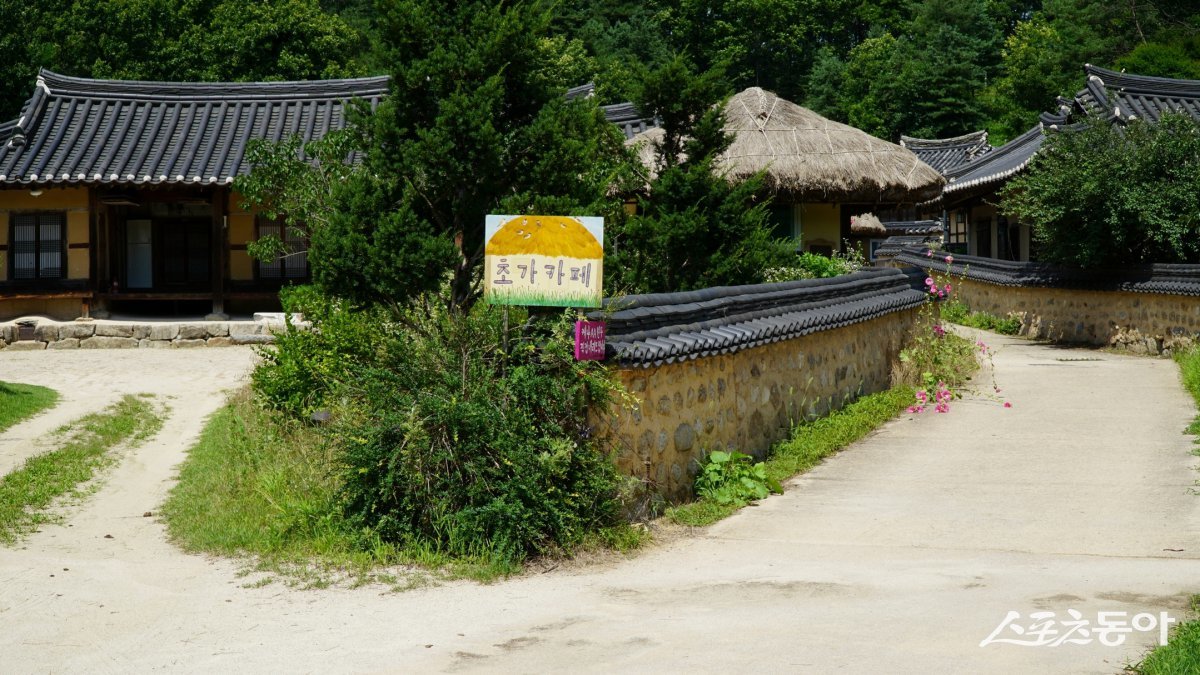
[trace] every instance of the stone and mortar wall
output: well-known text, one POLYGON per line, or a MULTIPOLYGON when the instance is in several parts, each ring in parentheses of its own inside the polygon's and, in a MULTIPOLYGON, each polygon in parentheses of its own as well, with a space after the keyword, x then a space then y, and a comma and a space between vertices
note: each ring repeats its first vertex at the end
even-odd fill
POLYGON ((94 321, 56 322, 43 320, 38 322, 30 339, 21 339, 20 327, 15 322, 0 324, 0 349, 14 351, 56 349, 108 349, 213 347, 252 344, 264 344, 273 342, 275 333, 284 330, 283 324, 265 321, 203 322, 169 323, 104 322, 94 321))
POLYGON ((957 297, 974 311, 983 311, 1002 317, 1012 314, 1021 318, 1021 335, 1064 342, 1116 347, 1136 353, 1168 353, 1177 346, 1190 345, 1200 336, 1200 297, 1195 296, 1119 291, 1102 291, 1061 288, 1005 286, 968 279, 954 279, 957 297))
POLYGON ((704 455, 715 449, 735 449, 762 458, 773 444, 788 437, 793 423, 825 415, 860 395, 881 391, 891 386, 892 369, 917 317, 917 310, 905 310, 866 321, 728 354, 646 368, 628 367, 619 371, 622 382, 639 403, 635 409, 621 411, 609 421, 609 440, 617 451, 616 463, 621 471, 641 481, 644 494, 656 494, 673 503, 692 498, 692 485, 704 455))

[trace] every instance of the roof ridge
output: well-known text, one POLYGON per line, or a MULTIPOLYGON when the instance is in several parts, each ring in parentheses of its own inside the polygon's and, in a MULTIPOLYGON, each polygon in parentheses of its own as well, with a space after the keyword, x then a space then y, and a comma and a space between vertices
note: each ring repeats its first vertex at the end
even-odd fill
POLYGON ((1200 97, 1200 80, 1193 80, 1178 78, 1169 78, 1120 72, 1085 63, 1085 72, 1089 80, 1093 77, 1098 78, 1105 88, 1131 91, 1137 93, 1151 93, 1165 95, 1186 95, 1192 97, 1200 97))
POLYGON ((83 96, 95 98, 170 100, 201 100, 210 99, 229 100, 313 99, 386 94, 390 80, 389 76, 341 79, 252 82, 177 82, 83 78, 64 75, 42 68, 37 79, 37 87, 55 96, 83 96))
POLYGON ((988 134, 987 130, 981 130, 957 136, 941 139, 927 139, 903 135, 901 135, 901 146, 912 148, 911 143, 919 144, 918 147, 941 147, 951 145, 971 143, 975 143, 981 140, 986 141, 988 134))

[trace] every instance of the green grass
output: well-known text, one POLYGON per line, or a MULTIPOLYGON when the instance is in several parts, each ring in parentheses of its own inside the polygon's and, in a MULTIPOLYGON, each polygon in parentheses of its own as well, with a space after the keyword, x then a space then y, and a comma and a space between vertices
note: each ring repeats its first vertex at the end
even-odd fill
MULTIPOLYGON (((456 557, 422 545, 399 546, 381 541, 369 532, 355 531, 340 514, 338 449, 331 438, 318 428, 295 421, 265 409, 245 390, 211 418, 180 470, 179 480, 162 509, 171 539, 186 551, 248 558, 250 571, 279 576, 290 584, 317 588, 344 580, 354 584, 377 582, 402 590, 436 579, 470 579, 487 582, 524 570, 504 557, 486 552, 456 557)), ((631 526, 606 529, 591 536, 580 549, 628 550, 639 546, 645 537, 631 526)))
POLYGON ((941 306, 941 317, 949 322, 974 328, 991 331, 1006 335, 1015 335, 1019 333, 1021 326, 1021 322, 1019 318, 1012 316, 1001 318, 989 313, 980 311, 971 311, 968 306, 959 301, 948 301, 941 306))
MULTIPOLYGON (((1147 675, 1192 675, 1200 673, 1200 620, 1194 620, 1175 626, 1167 645, 1158 647, 1151 651, 1142 662, 1127 669, 1131 672, 1147 675)), ((1180 368, 1181 380, 1200 408, 1200 345, 1176 352, 1174 357, 1180 368)), ((1200 435, 1200 415, 1188 426, 1187 433, 1200 435)), ((1192 613, 1200 613, 1200 595, 1192 597, 1192 613)))
POLYGON ((86 491, 88 483, 101 471, 117 461, 109 451, 120 443, 135 444, 147 438, 160 428, 161 420, 152 404, 146 398, 128 396, 102 412, 86 416, 59 430, 63 440, 59 448, 30 458, 19 468, 0 479, 0 543, 11 545, 43 523, 58 522, 61 518, 48 510, 61 498, 82 496, 86 491))
MULTIPOLYGON (((1126 671, 1143 675, 1195 675, 1200 672, 1200 619, 1182 623, 1174 627, 1165 646, 1155 647, 1140 663, 1128 667, 1126 671)), ((1192 613, 1200 612, 1200 595, 1192 597, 1192 613)))
POLYGON ((58 399, 57 392, 44 387, 22 384, 0 382, 0 432, 54 405, 58 399))
MULTIPOLYGON (((1177 352, 1174 357, 1180 368, 1182 380, 1186 390, 1191 394, 1200 408, 1200 346, 1194 346, 1189 349, 1177 352)), ((1188 428, 1187 433, 1200 435, 1200 414, 1188 428)))
MULTIPOLYGON (((826 458, 860 439, 897 415, 914 401, 914 391, 906 385, 866 396, 826 416, 797 426, 790 438, 776 445, 765 462, 768 477, 781 482, 810 469, 826 458)), ((678 524, 690 526, 706 526, 727 517, 742 507, 737 505, 721 504, 703 498, 694 502, 668 509, 665 514, 668 519, 678 524)))

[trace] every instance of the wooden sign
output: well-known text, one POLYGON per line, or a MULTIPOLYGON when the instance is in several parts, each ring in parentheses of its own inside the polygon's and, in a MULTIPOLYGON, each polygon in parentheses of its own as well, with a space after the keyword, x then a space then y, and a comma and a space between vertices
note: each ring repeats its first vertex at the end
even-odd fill
POLYGON ((599 307, 602 301, 603 259, 603 217, 530 216, 488 215, 486 219, 485 272, 485 300, 492 304, 535 306, 599 307))

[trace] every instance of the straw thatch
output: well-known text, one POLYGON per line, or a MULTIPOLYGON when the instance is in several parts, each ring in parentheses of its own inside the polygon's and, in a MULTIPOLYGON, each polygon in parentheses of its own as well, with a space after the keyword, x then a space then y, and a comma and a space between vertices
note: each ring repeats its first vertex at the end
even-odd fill
MULTIPOLYGON (((943 177, 906 148, 874 137, 858 129, 833 121, 757 87, 751 87, 732 97, 725 105, 726 131, 735 137, 721 160, 720 169, 731 180, 743 180, 763 171, 768 188, 774 193, 800 201, 917 203, 937 197, 944 182, 943 177)), ((630 143, 636 145, 643 163, 653 171, 655 142, 662 138, 662 129, 652 129, 632 137, 630 143)))
POLYGON ((852 234, 860 236, 887 236, 888 230, 874 213, 864 213, 859 215, 851 217, 850 230, 852 234))

